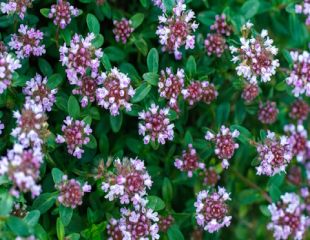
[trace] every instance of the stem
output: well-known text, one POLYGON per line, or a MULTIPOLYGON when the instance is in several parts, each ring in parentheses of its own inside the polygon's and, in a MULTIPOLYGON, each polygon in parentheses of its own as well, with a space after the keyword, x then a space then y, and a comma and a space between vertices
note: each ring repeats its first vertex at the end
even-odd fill
POLYGON ((55 39, 57 48, 59 48, 59 28, 58 25, 56 31, 55 35, 55 39))
POLYGON ((239 173, 237 170, 233 169, 232 170, 233 174, 237 177, 247 185, 252 188, 257 190, 261 193, 265 200, 266 200, 270 203, 272 203, 272 199, 269 196, 266 191, 265 191, 253 182, 248 179, 239 173))

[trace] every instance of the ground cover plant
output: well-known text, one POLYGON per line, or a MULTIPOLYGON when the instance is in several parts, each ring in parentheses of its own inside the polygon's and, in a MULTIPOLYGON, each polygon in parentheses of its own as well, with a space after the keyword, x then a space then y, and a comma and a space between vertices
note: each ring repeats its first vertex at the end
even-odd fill
POLYGON ((310 239, 310 141, 307 133, 309 129, 310 65, 309 44, 310 2, 289 0, 74 0, 0 0, 0 235, 0 239, 59 240, 98 239, 125 240, 162 239, 171 240, 198 239, 310 239))

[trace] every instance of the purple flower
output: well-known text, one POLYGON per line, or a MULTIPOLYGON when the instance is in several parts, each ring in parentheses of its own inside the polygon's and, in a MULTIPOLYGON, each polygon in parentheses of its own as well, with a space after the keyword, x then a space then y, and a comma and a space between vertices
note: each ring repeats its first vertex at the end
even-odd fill
POLYGON ((115 20, 113 21, 114 27, 113 32, 115 36, 115 40, 118 42, 120 42, 121 41, 125 45, 128 39, 131 35, 134 30, 133 26, 132 28, 132 24, 131 20, 128 20, 124 18, 123 18, 119 21, 115 20))
POLYGON ((0 9, 2 13, 9 14, 14 14, 14 13, 18 14, 21 19, 25 19, 24 18, 27 8, 31 7, 32 5, 33 0, 8 0, 7 3, 2 2, 0 5, 0 9))
POLYGON ((16 70, 22 67, 19 60, 13 58, 12 55, 4 52, 5 53, 0 53, 0 94, 2 94, 7 87, 10 86, 12 79, 12 75, 14 72, 16 70))
POLYGON ((309 0, 303 0, 305 1, 301 4, 296 4, 295 7, 295 13, 300 14, 302 14, 306 16, 306 22, 305 20, 306 25, 310 26, 310 4, 309 0))
POLYGON ((4 125, 0 120, 0 136, 2 134, 2 130, 6 127, 4 125))
POLYGON ((33 28, 30 28, 26 25, 21 24, 18 30, 19 34, 13 34, 9 43, 9 47, 14 50, 18 58, 22 59, 25 58, 32 56, 30 55, 36 56, 40 56, 44 54, 45 54, 46 50, 45 49, 45 45, 40 42, 43 40, 43 32, 40 31, 33 28))
POLYGON ((259 105, 258 119, 264 124, 270 124, 274 123, 277 119, 279 111, 277 108, 276 102, 272 102, 268 100, 265 104, 261 103, 259 105))

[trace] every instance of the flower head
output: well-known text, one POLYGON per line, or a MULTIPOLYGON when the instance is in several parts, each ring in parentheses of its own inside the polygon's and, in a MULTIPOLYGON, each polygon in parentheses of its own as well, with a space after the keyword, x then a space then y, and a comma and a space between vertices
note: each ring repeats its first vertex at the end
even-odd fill
POLYGON ((132 24, 131 20, 125 19, 127 18, 123 18, 119 21, 115 20, 113 21, 114 27, 113 32, 115 36, 115 40, 118 42, 120 42, 121 41, 125 45, 128 39, 131 35, 134 30, 133 26, 132 28, 132 24))
POLYGON ((92 132, 92 130, 88 124, 87 124, 82 120, 74 120, 70 117, 69 116, 64 120, 64 124, 62 125, 62 129, 63 135, 57 135, 56 142, 59 143, 67 143, 68 153, 78 158, 81 158, 83 153, 84 153, 83 146, 87 144, 90 140, 89 136, 92 132))
POLYGON ((214 168, 210 167, 209 168, 203 169, 203 170, 200 174, 203 178, 203 184, 207 186, 215 186, 218 182, 220 178, 219 174, 216 172, 214 168))
POLYGON ((180 170, 188 173, 188 177, 192 177, 194 171, 200 168, 201 169, 205 168, 205 164, 201 162, 199 162, 199 157, 197 154, 196 149, 193 148, 192 144, 189 144, 187 149, 185 150, 183 150, 182 156, 179 160, 179 158, 175 159, 174 165, 180 170))
POLYGON ((33 28, 30 28, 26 25, 21 24, 18 30, 18 34, 13 34, 9 43, 9 47, 14 50, 18 58, 27 58, 31 56, 41 56, 46 53, 45 46, 42 42, 43 38, 43 32, 40 31, 33 28))
POLYGON ((117 220, 113 218, 111 218, 108 223, 107 226, 108 240, 122 240, 123 238, 123 234, 120 228, 119 220, 117 220))
POLYGON ((300 14, 302 14, 306 16, 306 22, 305 20, 306 25, 310 26, 310 4, 309 0, 304 0, 302 4, 296 4, 295 7, 295 13, 300 14))
POLYGON ((238 130, 230 131, 229 128, 224 127, 226 126, 221 126, 220 131, 217 135, 215 135, 209 131, 206 134, 205 139, 208 141, 213 141, 215 144, 215 153, 218 157, 218 158, 222 159, 222 167, 224 168, 228 168, 229 164, 228 160, 232 158, 236 149, 239 147, 239 144, 235 142, 234 138, 236 138, 240 135, 238 130))
POLYGON ((185 76, 184 71, 183 69, 178 69, 176 74, 174 74, 171 68, 166 68, 166 71, 162 70, 161 73, 158 84, 158 89, 160 96, 168 100, 169 100, 169 106, 174 109, 178 111, 178 106, 177 102, 178 98, 180 95, 184 85, 184 80, 185 76))
POLYGON ((0 120, 0 136, 2 134, 2 130, 6 127, 4 125, 0 120))
POLYGON ((224 36, 230 36, 232 32, 232 28, 226 21, 226 15, 224 14, 220 14, 222 15, 216 15, 215 18, 215 22, 210 27, 211 30, 217 32, 215 33, 220 34, 224 36))
POLYGON ((268 208, 271 214, 271 222, 267 226, 268 229, 273 231, 273 235, 276 240, 287 239, 291 237, 295 239, 302 239, 305 232, 307 228, 306 224, 307 218, 306 216, 302 214, 301 205, 299 197, 294 193, 286 193, 281 196, 281 201, 276 204, 275 203, 269 204, 268 208))
POLYGON ((194 105, 195 103, 202 102, 209 104, 217 98, 218 94, 217 89, 216 91, 215 86, 207 81, 193 81, 186 87, 188 88, 183 89, 182 92, 184 98, 189 104, 190 105, 194 105))
POLYGON ((247 103, 251 103, 259 94, 259 86, 258 88, 257 84, 253 84, 249 83, 250 84, 246 84, 244 88, 241 96, 245 101, 247 103))
POLYGON ((225 50, 226 49, 228 48, 225 37, 220 34, 216 33, 209 33, 207 36, 207 37, 204 42, 205 48, 208 55, 209 56, 211 56, 213 54, 217 56, 217 57, 221 57, 225 50))
POLYGON ((131 159, 125 158, 121 161, 120 159, 115 160, 114 167, 115 165, 115 172, 110 172, 106 174, 104 181, 102 184, 102 189, 107 193, 105 197, 111 201, 117 198, 121 199, 120 200, 121 204, 127 204, 131 202, 137 204, 141 198, 146 195, 146 190, 151 188, 152 184, 151 178, 147 172, 143 161, 138 159, 131 159))
POLYGON ((61 182, 55 185, 56 188, 59 192, 58 198, 57 198, 59 202, 60 203, 66 207, 75 208, 79 205, 82 205, 82 199, 86 192, 90 192, 91 190, 91 186, 86 183, 83 185, 78 181, 74 179, 70 179, 65 175, 64 175, 61 182))
POLYGON ((159 220, 158 225, 160 233, 161 232, 167 232, 170 227, 175 221, 175 220, 172 215, 167 215, 169 216, 159 216, 159 220))
POLYGON ((6 88, 7 90, 8 86, 10 86, 12 79, 14 71, 22 67, 19 60, 15 59, 14 59, 12 55, 4 52, 5 53, 0 53, 0 94, 2 94, 6 88))
POLYGON ((157 142, 161 144, 165 144, 167 139, 168 140, 173 140, 174 134, 174 124, 170 122, 169 118, 168 117, 169 113, 169 109, 168 108, 160 109, 158 105, 152 104, 148 111, 143 111, 139 113, 139 119, 143 121, 139 123, 139 135, 145 136, 144 137, 144 143, 147 144, 151 141, 154 142, 158 141, 157 142))
POLYGON ((289 116, 293 119, 295 119, 299 121, 299 122, 302 121, 306 120, 308 115, 310 111, 310 108, 308 104, 304 101, 300 99, 297 99, 291 106, 289 116))
POLYGON ((14 14, 14 13, 18 14, 21 19, 25 19, 24 18, 27 8, 31 7, 32 5, 33 0, 8 0, 8 2, 6 3, 2 2, 0 5, 0 9, 2 13, 9 14, 14 14))
POLYGON ((121 72, 116 68, 112 68, 111 72, 103 74, 103 86, 97 89, 96 94, 98 105, 110 110, 111 115, 115 116, 118 115, 121 108, 125 108, 127 111, 131 111, 132 104, 129 102, 135 93, 135 91, 131 85, 131 79, 125 74, 121 72))
POLYGON ((41 186, 37 183, 39 179, 41 162, 43 162, 43 156, 40 148, 25 148, 21 145, 16 143, 11 150, 8 151, 7 156, 3 157, 0 161, 0 175, 7 175, 12 182, 13 186, 11 190, 11 194, 17 198, 21 192, 30 192, 33 198, 39 195, 41 191, 41 186))
POLYGON ((221 228, 229 226, 231 221, 232 216, 228 216, 228 207, 226 201, 230 200, 229 193, 226 192, 225 188, 218 187, 218 191, 211 192, 204 190, 198 193, 196 201, 194 205, 196 209, 196 220, 198 225, 204 228, 204 230, 210 233, 216 232, 221 228))
POLYGON ((58 0, 57 3, 52 5, 50 11, 48 15, 49 18, 54 19, 53 22, 56 26, 58 26, 62 29, 63 29, 71 22, 71 18, 79 15, 79 9, 78 9, 71 5, 68 1, 64 0, 58 0))
POLYGON ((156 33, 159 37, 159 41, 162 46, 162 50, 170 53, 174 53, 175 58, 178 60, 182 58, 182 53, 180 52, 180 48, 185 45, 185 49, 193 49, 195 46, 195 37, 193 34, 196 30, 198 28, 198 24, 194 21, 195 17, 195 13, 191 10, 186 11, 186 6, 183 0, 178 0, 176 5, 173 9, 172 15, 167 17, 165 13, 159 17, 160 24, 157 29, 156 33))
POLYGON ((279 111, 277 108, 276 102, 267 101, 265 104, 261 103, 260 103, 259 107, 258 118, 263 124, 270 124, 274 123, 277 119, 279 111))
POLYGON ((291 71, 290 75, 286 80, 287 84, 292 86, 293 87, 293 91, 292 91, 295 97, 305 94, 306 96, 310 96, 310 56, 309 52, 305 51, 303 53, 293 52, 290 53, 292 58, 294 62, 294 66, 292 71, 291 71))
POLYGON ((234 55, 232 61, 239 64, 236 69, 238 76, 242 76, 251 83, 256 83, 259 78, 262 82, 266 82, 270 81, 272 76, 276 73, 276 69, 279 65, 279 60, 274 58, 278 51, 278 49, 271 44, 273 44, 273 40, 269 38, 267 30, 263 30, 259 35, 255 36, 247 36, 250 32, 251 24, 247 24, 247 25, 243 27, 244 31, 248 34, 240 38, 241 47, 237 47, 231 46, 230 49, 232 54, 234 55))
POLYGON ((55 95, 57 93, 57 89, 50 89, 47 85, 47 79, 46 77, 42 78, 42 76, 36 73, 35 77, 26 82, 26 86, 24 87, 23 92, 26 96, 26 101, 30 101, 33 100, 36 104, 41 105, 42 105, 43 111, 51 111, 52 107, 56 100, 55 95))
POLYGON ((256 167, 258 175, 262 175, 272 176, 280 172, 284 171, 289 162, 291 161, 292 157, 291 147, 289 143, 288 138, 284 136, 278 137, 272 132, 268 131, 267 136, 263 143, 259 143, 256 148, 259 156, 260 166, 256 167))
POLYGON ((97 76, 99 70, 100 60, 103 54, 101 48, 97 49, 91 42, 95 39, 95 35, 93 33, 89 33, 84 39, 81 35, 75 34, 70 43, 70 47, 67 47, 65 43, 59 50, 60 52, 60 60, 63 66, 66 66, 66 70, 67 76, 71 84, 75 84, 79 81, 79 77, 84 76, 89 69, 91 77, 97 76))

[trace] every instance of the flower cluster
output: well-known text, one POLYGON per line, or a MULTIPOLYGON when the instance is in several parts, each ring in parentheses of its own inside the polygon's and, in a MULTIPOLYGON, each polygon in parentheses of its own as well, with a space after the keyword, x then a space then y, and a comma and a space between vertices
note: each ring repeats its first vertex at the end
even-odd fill
POLYGON ((62 29, 63 29, 69 24, 70 24, 72 16, 75 17, 79 15, 79 9, 78 9, 71 5, 70 4, 68 1, 64 0, 58 0, 57 3, 52 5, 50 11, 48 15, 49 18, 54 19, 53 22, 56 26, 58 26, 62 29))
POLYGON ((83 146, 87 144, 90 140, 89 136, 92 132, 92 130, 88 124, 87 124, 82 120, 72 120, 74 119, 68 116, 67 116, 62 127, 62 129, 63 135, 57 135, 56 142, 59 143, 67 143, 68 153, 78 158, 81 158, 83 153, 84 153, 83 146))
POLYGON ((111 201, 117 198, 121 199, 120 200, 121 204, 127 204, 131 202, 134 204, 138 204, 141 198, 146 195, 146 189, 150 189, 152 185, 151 178, 147 172, 143 161, 138 159, 131 159, 125 158, 121 161, 120 159, 116 159, 114 164, 115 168, 115 172, 110 172, 106 174, 104 181, 102 184, 102 189, 107 193, 105 197, 111 201))
POLYGON ((215 88, 215 86, 207 81, 193 81, 186 87, 188 88, 183 89, 182 92, 184 99, 190 104, 188 105, 193 105, 201 101, 208 104, 215 100, 218 95, 218 93, 215 88))
POLYGON ((174 124, 170 122, 168 117, 169 113, 169 108, 160 109, 158 105, 152 104, 148 111, 139 112, 139 119, 143 121, 139 123, 139 135, 144 136, 144 143, 147 144, 151 141, 153 142, 157 142, 161 144, 165 144, 167 140, 173 140, 174 136, 174 124))
POLYGON ((158 89, 160 96, 168 100, 169 100, 169 106, 177 111, 178 109, 177 101, 180 94, 184 85, 184 80, 185 76, 184 71, 183 69, 178 69, 176 74, 174 74, 171 68, 166 68, 166 71, 162 70, 161 73, 158 84, 158 89))
POLYGON ((276 102, 267 101, 265 104, 261 103, 259 104, 258 119, 264 124, 270 124, 274 123, 277 119, 279 111, 277 108, 276 102))
POLYGON ((14 116, 16 119, 17 125, 15 129, 13 129, 11 135, 17 139, 19 143, 26 147, 34 146, 39 148, 45 140, 49 135, 47 119, 46 113, 43 110, 42 105, 38 104, 31 99, 24 104, 24 108, 20 111, 15 111, 14 116))
POLYGON ((291 151, 294 157, 295 155, 297 159, 297 161, 301 162, 305 160, 307 157, 307 152, 309 151, 310 147, 310 141, 307 140, 308 135, 306 130, 303 125, 300 124, 296 126, 292 124, 284 126, 284 130, 288 136, 288 142, 291 147, 291 151))
POLYGON ((96 94, 98 105, 110 110, 111 115, 115 116, 119 114, 119 110, 123 107, 128 111, 131 111, 132 104, 129 102, 135 93, 135 91, 131 85, 131 79, 125 74, 121 72, 116 68, 112 68, 110 73, 102 73, 103 82, 103 86, 97 89, 96 94))
POLYGON ((167 232, 167 231, 170 227, 175 221, 175 220, 172 215, 167 215, 169 216, 159 216, 158 227, 159 227, 159 231, 162 232, 167 232))
POLYGON ((12 79, 14 71, 22 67, 19 60, 15 59, 14 58, 12 55, 4 52, 5 53, 0 53, 0 94, 2 94, 6 88, 7 90, 8 86, 10 86, 12 79))
POLYGON ((118 42, 120 42, 120 41, 124 44, 126 44, 127 41, 131 35, 134 30, 133 26, 132 28, 132 24, 131 20, 125 19, 127 18, 123 18, 119 21, 115 20, 113 21, 114 27, 113 32, 115 36, 115 40, 118 42))
POLYGON ((296 166, 292 166, 289 170, 288 175, 287 173, 287 178, 288 182, 292 183, 294 185, 299 186, 301 184, 302 180, 302 175, 300 167, 296 166))
POLYGON ((303 3, 304 4, 296 4, 295 7, 295 12, 298 14, 303 14, 307 17, 305 23, 307 24, 305 25, 310 25, 310 1, 308 0, 304 0, 303 3))
POLYGON ((187 149, 183 151, 181 159, 177 158, 174 163, 175 167, 182 171, 187 172, 188 176, 188 177, 192 177, 194 171, 200 168, 201 169, 205 168, 205 164, 201 162, 199 162, 199 157, 196 151, 197 150, 193 148, 192 144, 189 144, 187 149))
POLYGON ((207 186, 215 186, 218 182, 220 178, 220 177, 217 172, 216 172, 214 168, 210 167, 208 169, 204 169, 204 171, 200 174, 203 178, 203 184, 207 186))
POLYGON ((12 182, 13 186, 10 191, 13 196, 18 197, 21 191, 22 193, 30 192, 33 198, 39 195, 41 191, 41 186, 37 184, 39 179, 40 169, 41 164, 43 161, 43 156, 40 148, 32 148, 34 149, 26 148, 16 142, 11 150, 8 151, 7 156, 3 157, 0 161, 0 175, 7 175, 12 182))
POLYGON ((47 85, 47 79, 46 77, 42 78, 42 76, 36 73, 35 77, 26 82, 26 86, 24 87, 23 92, 26 96, 26 101, 29 101, 28 102, 32 100, 37 104, 42 106, 43 107, 43 111, 51 111, 52 107, 56 100, 55 96, 57 92, 57 89, 50 89, 47 85))
POLYGON ((294 62, 293 70, 291 71, 290 75, 286 80, 287 84, 292 86, 293 88, 293 94, 297 97, 304 94, 307 96, 310 96, 310 56, 309 52, 305 51, 301 54, 296 51, 295 52, 291 52, 290 54, 294 62))
POLYGON ((197 224, 207 231, 211 233, 218 231, 221 228, 229 226, 231 221, 232 216, 228 216, 228 207, 226 201, 230 199, 229 195, 224 188, 218 187, 218 191, 210 192, 204 190, 198 193, 197 199, 194 205, 196 208, 196 218, 197 224))
POLYGON ((40 56, 44 54, 45 54, 46 50, 45 49, 45 45, 41 43, 43 39, 43 32, 40 31, 33 28, 30 28, 26 25, 21 24, 18 30, 18 34, 13 34, 9 43, 10 48, 14 50, 18 58, 27 58, 31 56, 40 56))
POLYGON ((195 46, 195 37, 193 34, 196 30, 198 28, 198 24, 194 21, 195 15, 192 10, 186 11, 186 6, 183 2, 183 0, 178 0, 176 5, 173 9, 173 13, 172 16, 167 17, 165 13, 159 17, 159 22, 160 24, 157 29, 156 33, 159 37, 159 41, 162 46, 162 50, 170 53, 174 53, 175 59, 180 60, 182 57, 182 53, 180 52, 180 48, 185 45, 185 49, 193 49, 195 46))
POLYGON ((308 115, 310 111, 310 108, 308 104, 304 101, 300 99, 297 99, 291 106, 289 116, 293 119, 295 119, 299 121, 300 122, 305 121, 303 120, 307 119, 308 115))
POLYGON ((307 217, 304 215, 302 213, 301 205, 299 197, 294 193, 286 193, 281 196, 281 201, 276 204, 274 203, 268 206, 268 208, 271 214, 271 218, 272 222, 270 222, 267 226, 268 229, 273 231, 273 235, 276 240, 287 239, 291 237, 295 239, 302 239, 305 232, 307 228, 307 217))
POLYGON ((102 57, 103 53, 101 49, 97 49, 93 46, 92 42, 95 38, 95 34, 89 32, 85 39, 81 36, 77 34, 74 35, 70 43, 70 47, 67 47, 65 43, 59 50, 60 52, 60 60, 63 66, 66 66, 66 70, 67 76, 71 84, 77 84, 80 77, 84 76, 89 69, 92 76, 97 76, 99 70, 100 60, 98 60, 102 57))
POLYGON ((229 164, 228 160, 232 158, 236 149, 239 147, 239 144, 235 142, 234 138, 236 138, 240 135, 238 129, 231 132, 228 127, 227 129, 225 126, 221 126, 220 131, 220 132, 216 135, 209 131, 206 133, 205 138, 208 141, 213 141, 215 144, 215 154, 219 157, 217 158, 222 159, 222 167, 224 168, 228 168, 229 164))
POLYGON ((1 2, 0 7, 1 12, 7 14, 14 14, 14 13, 18 14, 21 19, 25 19, 24 18, 27 8, 31 7, 32 5, 33 0, 8 0, 8 2, 7 3, 1 2))
POLYGON ((243 25, 244 36, 240 38, 241 47, 230 46, 231 53, 234 55, 232 61, 235 63, 239 62, 239 65, 236 67, 237 75, 243 77, 251 83, 256 83, 259 77, 262 82, 268 82, 275 73, 276 69, 279 65, 278 59, 274 59, 274 57, 277 53, 278 49, 271 44, 273 44, 273 40, 269 38, 267 30, 263 30, 260 34, 254 37, 249 35, 252 25, 249 21, 244 27, 243 25))
POLYGON ((0 136, 2 134, 2 130, 6 127, 4 125, 0 120, 0 136))
POLYGON ((59 192, 58 198, 57 198, 59 202, 60 203, 66 207, 75 208, 79 205, 83 204, 82 203, 83 196, 84 196, 86 192, 90 192, 91 190, 91 186, 86 183, 83 186, 81 183, 74 179, 68 179, 67 175, 64 175, 61 182, 55 185, 55 187, 59 192))
POLYGON ((310 212, 310 194, 309 187, 304 187, 302 188, 301 189, 301 197, 303 198, 304 202, 302 208, 306 210, 309 216, 310 212))
POLYGON ((213 54, 220 58, 226 48, 227 49, 228 47, 226 43, 226 37, 231 35, 232 29, 227 23, 226 20, 226 16, 227 15, 223 14, 221 15, 216 15, 214 24, 210 26, 210 30, 216 32, 214 33, 209 33, 206 38, 204 42, 207 53, 209 56, 213 54))
POLYGON ((166 11, 165 8, 163 1, 164 0, 152 0, 152 3, 163 11, 165 12, 166 11))
POLYGON ((244 88, 241 96, 245 101, 247 103, 251 103, 259 94, 259 86, 258 88, 257 84, 253 84, 249 83, 250 84, 246 84, 244 88))
POLYGON ((288 138, 284 136, 278 137, 272 132, 268 131, 267 136, 263 143, 259 143, 256 148, 259 155, 260 166, 256 167, 258 176, 263 174, 268 176, 272 176, 280 172, 284 171, 289 162, 291 161, 292 157, 291 147, 288 138))

